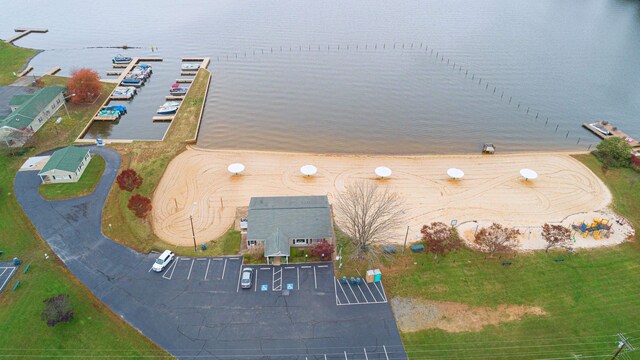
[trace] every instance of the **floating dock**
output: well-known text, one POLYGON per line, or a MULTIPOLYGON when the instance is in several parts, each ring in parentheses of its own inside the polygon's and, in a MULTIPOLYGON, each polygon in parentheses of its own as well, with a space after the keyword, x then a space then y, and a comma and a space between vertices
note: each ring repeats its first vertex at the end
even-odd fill
POLYGON ((14 31, 19 34, 17 34, 10 38, 4 41, 7 43, 11 44, 16 41, 32 33, 47 33, 49 29, 42 29, 22 28, 18 28, 14 29, 14 31))
POLYGON ((149 58, 138 58, 138 62, 162 62, 163 60, 163 58, 151 57, 149 58))
MULTIPOLYGON (((96 113, 93 118, 85 127, 81 133, 78 138, 82 137, 87 131, 93 122, 94 121, 113 121, 117 120, 117 117, 107 117, 98 115, 101 109, 107 106, 111 100, 119 100, 116 95, 114 99, 113 92, 115 91, 115 87, 114 89, 105 100, 100 108, 96 113)), ((116 81, 119 85, 127 74, 136 66, 138 62, 138 58, 133 58, 129 64, 124 64, 124 69, 121 74, 116 81)), ((116 65, 122 65, 120 64, 113 64, 116 65)))
POLYGON ((603 139, 611 137, 618 137, 624 140, 628 143, 633 147, 640 147, 640 142, 637 140, 632 138, 628 135, 618 129, 612 124, 606 121, 599 121, 592 123, 584 123, 582 126, 600 138, 603 139), (604 134, 607 130, 610 134, 604 134), (600 130, 606 131, 604 132, 600 130))
POLYGON ((17 74, 17 77, 22 77, 26 75, 33 70, 33 66, 30 66, 21 72, 17 74))
POLYGON ((108 76, 120 76, 122 73, 122 71, 107 71, 106 74, 108 76))
POLYGON ((119 119, 119 117, 115 116, 97 116, 93 118, 93 121, 115 121, 119 119))
POLYGON ((182 71, 181 74, 181 76, 195 76, 197 73, 197 71, 182 71))
POLYGON ((175 82, 176 83, 192 83, 193 81, 193 79, 181 78, 180 79, 176 79, 175 82))
POLYGON ((133 63, 133 59, 129 64, 121 64, 113 63, 112 66, 114 68, 126 68, 132 64, 133 63))
POLYGON ((175 116, 176 115, 169 115, 165 116, 153 116, 152 119, 155 122, 169 122, 173 120, 175 116))
POLYGON ((164 97, 166 101, 169 101, 184 100, 184 96, 170 96, 172 95, 164 97))
POLYGON ((51 75, 51 76, 55 75, 62 70, 61 69, 60 67, 54 67, 48 71, 45 75, 51 75))
POLYGON ((133 96, 130 97, 122 96, 111 95, 109 98, 111 100, 122 100, 126 101, 134 99, 133 98, 133 96))

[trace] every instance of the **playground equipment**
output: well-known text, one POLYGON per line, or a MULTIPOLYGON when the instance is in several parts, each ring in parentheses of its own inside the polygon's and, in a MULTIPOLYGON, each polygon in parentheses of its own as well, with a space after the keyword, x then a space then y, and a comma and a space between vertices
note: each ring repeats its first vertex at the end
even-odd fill
POLYGON ((581 233, 583 238, 585 238, 590 235, 593 236, 594 239, 599 240, 603 238, 609 238, 611 234, 612 229, 612 225, 609 224, 609 220, 607 219, 594 218, 592 223, 588 224, 583 221, 580 225, 572 224, 572 229, 577 232, 581 233))

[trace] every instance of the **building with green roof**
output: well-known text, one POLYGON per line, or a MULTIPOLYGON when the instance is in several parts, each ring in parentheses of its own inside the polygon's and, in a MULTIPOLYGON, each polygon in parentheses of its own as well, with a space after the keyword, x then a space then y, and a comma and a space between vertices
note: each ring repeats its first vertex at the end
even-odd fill
POLYGON ((60 86, 50 86, 38 90, 32 94, 25 94, 15 95, 10 102, 11 113, 1 118, 0 119, 0 141, 11 147, 22 146, 27 139, 32 134, 39 130, 44 124, 60 107, 64 105, 64 96, 65 88, 60 86), (29 136, 23 136, 25 133, 29 136))
POLYGON ((53 153, 45 165, 39 173, 42 183, 63 183, 78 182, 91 159, 91 154, 88 148, 72 146, 69 146, 58 150, 53 153))

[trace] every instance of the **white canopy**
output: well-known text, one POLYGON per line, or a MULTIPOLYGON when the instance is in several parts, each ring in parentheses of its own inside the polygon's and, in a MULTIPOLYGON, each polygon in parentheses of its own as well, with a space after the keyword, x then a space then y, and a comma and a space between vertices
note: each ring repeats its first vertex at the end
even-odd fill
POLYGON ((375 174, 380 177, 389 177, 392 173, 391 169, 387 167, 382 166, 375 168, 375 174))
POLYGON ((305 165, 301 167, 300 170, 303 175, 308 176, 314 175, 317 173, 317 169, 315 166, 311 165, 305 165))
POLYGON ((237 175, 243 171, 244 171, 245 167, 243 164, 239 163, 233 163, 228 166, 228 170, 229 172, 237 175))
POLYGON ((530 169, 524 168, 520 170, 520 173, 526 180, 531 179, 536 179, 538 176, 538 174, 534 171, 530 169))
POLYGON ((461 169, 455 168, 451 168, 447 170, 447 174, 450 175, 448 176, 454 179, 459 179, 463 177, 464 177, 464 173, 461 169))

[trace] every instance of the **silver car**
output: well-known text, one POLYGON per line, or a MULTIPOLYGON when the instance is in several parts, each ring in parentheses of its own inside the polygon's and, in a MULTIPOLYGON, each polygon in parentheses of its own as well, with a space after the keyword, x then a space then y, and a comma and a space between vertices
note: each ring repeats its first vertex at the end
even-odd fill
POLYGON ((252 282, 253 273, 253 269, 251 268, 244 268, 242 271, 240 287, 244 289, 248 289, 251 288, 252 282))

